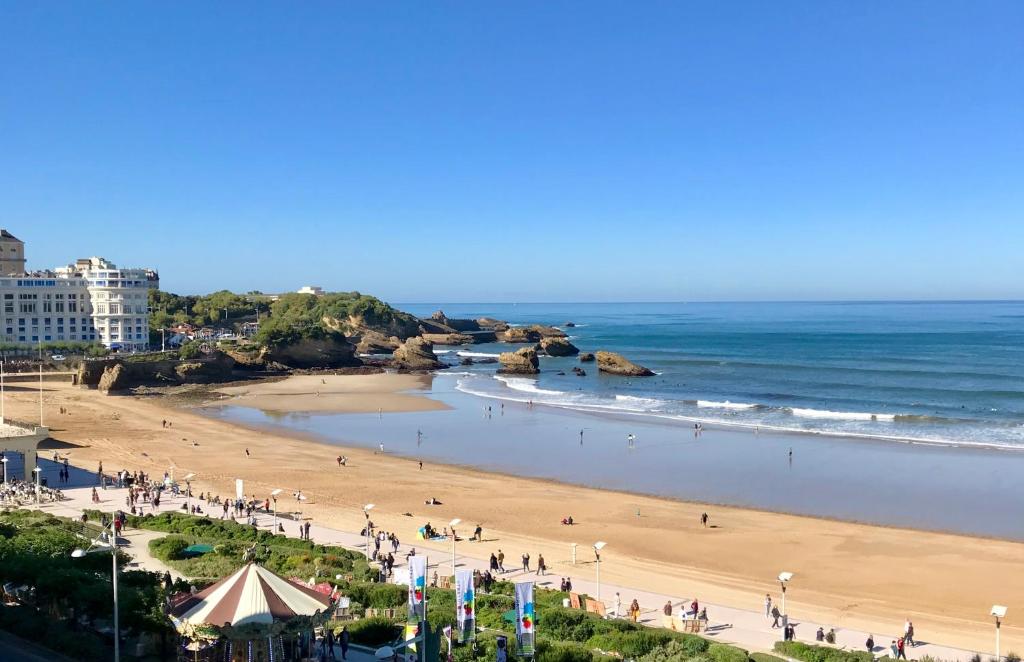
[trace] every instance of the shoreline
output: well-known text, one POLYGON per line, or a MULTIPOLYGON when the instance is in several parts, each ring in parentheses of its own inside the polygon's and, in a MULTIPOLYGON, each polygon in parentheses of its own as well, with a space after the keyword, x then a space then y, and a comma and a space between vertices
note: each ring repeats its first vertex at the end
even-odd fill
MULTIPOLYGON (((1024 560, 1024 544, 1004 540, 879 526, 728 506, 724 507, 571 485, 556 481, 494 474, 425 460, 422 472, 415 461, 354 446, 331 445, 217 420, 158 397, 109 396, 64 385, 51 385, 46 389, 47 421, 74 465, 91 471, 101 459, 109 472, 122 468, 197 474, 192 489, 232 495, 235 477, 245 479, 245 492, 263 496, 272 489, 301 490, 311 499, 300 504, 282 498, 282 511, 301 507, 301 516, 347 531, 360 530, 363 503, 375 502, 374 520, 406 541, 444 556, 448 548, 414 540, 415 529, 428 519, 438 525, 457 515, 469 526, 482 523, 487 543, 460 546, 460 553, 484 557, 500 546, 513 558, 524 550, 545 555, 554 575, 569 567, 569 543, 578 542, 585 551, 592 539, 610 542, 602 558, 602 576, 620 585, 699 598, 710 603, 757 610, 766 592, 778 593, 774 578, 783 568, 798 574, 789 599, 795 616, 873 632, 893 631, 910 614, 922 637, 977 650, 987 650, 991 627, 986 614, 993 601, 1024 602, 1024 588, 1006 583, 1024 560), (350 460, 348 468, 336 468, 333 457, 343 448, 350 460), (710 510, 712 527, 703 530, 698 523, 701 510, 710 510), (572 528, 559 525, 560 517, 571 514, 577 522, 572 528), (437 496, 443 505, 424 506, 425 497, 437 496), (173 419, 173 429, 161 428, 161 419, 173 419), (57 415, 57 406, 68 407, 68 416, 57 415)), ((33 393, 16 393, 7 399, 12 417, 27 416, 39 405, 33 393)), ((1009 648, 1024 645, 1024 628, 1004 623, 1004 640, 1009 648)), ((421 412, 405 416, 445 415, 421 412)))
MULTIPOLYGON (((1012 452, 1024 452, 1024 446, 1005 443, 919 437, 896 434, 861 433, 849 431, 809 429, 772 424, 735 422, 717 418, 683 415, 654 410, 642 411, 618 408, 597 404, 573 403, 559 403, 522 397, 504 396, 498 394, 476 391, 463 387, 456 387, 462 392, 475 397, 510 402, 523 403, 532 402, 534 406, 541 406, 597 415, 620 415, 638 417, 649 417, 669 421, 697 423, 709 428, 743 430, 755 434, 760 430, 784 434, 805 435, 841 439, 850 439, 896 443, 911 445, 975 449, 1012 452)), ((481 377, 487 373, 449 372, 437 371, 435 376, 448 377, 470 376, 481 377)), ((768 407, 765 405, 750 405, 751 408, 768 407)), ((522 379, 535 379, 529 375, 522 379)), ((891 415, 898 418, 903 415, 891 415)), ((701 401, 691 401, 695 404, 701 401)), ((707 406, 712 409, 717 407, 707 406)))
MULTIPOLYGON (((690 499, 617 488, 610 488, 540 476, 525 476, 501 470, 454 462, 434 463, 440 466, 467 473, 481 473, 505 480, 527 480, 556 486, 592 490, 611 495, 619 495, 636 499, 656 499, 683 505, 706 507, 797 518, 807 520, 852 525, 901 531, 926 533, 975 540, 1024 544, 1024 539, 993 535, 965 533, 950 529, 912 527, 825 515, 815 515, 748 505, 738 505, 710 500, 690 499)), ((212 401, 205 404, 183 405, 173 405, 174 408, 198 412, 202 416, 256 433, 270 433, 303 442, 352 451, 356 449, 366 452, 365 448, 353 439, 340 439, 334 440, 320 434, 298 430, 284 425, 266 422, 245 422, 226 419, 202 412, 232 405, 225 402, 212 401)), ((414 456, 394 451, 385 451, 388 457, 411 463, 419 462, 414 456)), ((371 414, 376 412, 365 411, 361 412, 338 412, 371 414)), ((319 412, 295 412, 300 413, 323 413, 319 412)))

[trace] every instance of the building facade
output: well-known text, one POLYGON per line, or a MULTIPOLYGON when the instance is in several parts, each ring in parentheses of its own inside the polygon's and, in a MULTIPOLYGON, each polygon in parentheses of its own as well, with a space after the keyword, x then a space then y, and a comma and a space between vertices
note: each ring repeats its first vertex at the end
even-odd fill
MULTIPOLYGON (((121 268, 102 258, 79 259, 75 264, 50 270, 27 273, 4 273, 0 278, 0 336, 5 344, 31 345, 53 342, 75 342, 98 343, 117 351, 140 351, 149 348, 148 290, 159 286, 158 274, 151 269, 121 268)), ((0 248, 7 248, 1 241, 0 248)))

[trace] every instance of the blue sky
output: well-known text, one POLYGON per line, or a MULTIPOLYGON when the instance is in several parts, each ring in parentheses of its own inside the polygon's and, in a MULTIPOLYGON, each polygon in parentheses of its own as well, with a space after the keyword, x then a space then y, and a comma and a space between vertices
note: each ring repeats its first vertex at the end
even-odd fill
POLYGON ((1024 298, 1024 2, 536 2, 472 2, 135 3, 4 3, 0 16, 0 224, 28 242, 29 266, 39 269, 97 253, 123 264, 160 268, 163 288, 186 293, 220 289, 282 291, 308 284, 374 293, 393 301, 517 301, 1024 298))

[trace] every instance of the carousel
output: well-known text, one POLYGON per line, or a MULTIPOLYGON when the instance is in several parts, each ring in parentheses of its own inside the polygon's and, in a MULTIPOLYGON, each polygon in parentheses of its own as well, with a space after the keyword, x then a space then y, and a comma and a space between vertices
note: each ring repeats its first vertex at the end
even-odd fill
POLYGON ((179 659, 208 662, 274 662, 308 658, 315 642, 315 631, 329 619, 333 610, 332 598, 319 591, 281 577, 254 563, 249 563, 231 575, 193 595, 184 595, 172 603, 169 617, 183 640, 179 659))

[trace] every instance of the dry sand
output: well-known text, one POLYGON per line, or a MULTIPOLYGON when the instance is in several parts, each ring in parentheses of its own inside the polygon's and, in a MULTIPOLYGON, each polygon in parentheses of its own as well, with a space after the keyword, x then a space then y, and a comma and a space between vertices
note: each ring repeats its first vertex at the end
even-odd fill
POLYGON ((388 413, 448 409, 447 405, 434 400, 402 391, 429 389, 430 380, 421 375, 381 373, 355 376, 319 375, 292 376, 280 381, 267 381, 220 388, 220 392, 232 396, 230 404, 281 413, 294 412, 318 412, 351 413, 380 411, 388 413))
MULTIPOLYGON (((362 526, 361 504, 374 502, 374 521, 411 543, 417 527, 429 518, 436 526, 460 516, 467 528, 479 523, 484 527, 484 544, 463 545, 459 552, 485 558, 499 547, 513 560, 523 552, 544 553, 552 574, 569 573, 570 543, 609 542, 602 556, 602 578, 607 582, 754 610, 760 609, 767 591, 778 597, 774 578, 782 569, 797 573, 788 598, 791 613, 831 624, 878 632, 900 632, 905 618, 913 619, 918 638, 970 649, 991 650, 993 629, 987 614, 991 604, 1024 605, 1024 545, 1012 542, 889 528, 717 506, 711 512, 713 528, 701 528, 698 519, 705 506, 429 464, 419 471, 415 461, 238 426, 173 407, 162 397, 112 397, 74 387, 48 384, 45 400, 53 438, 75 445, 67 450, 73 464, 93 471, 101 459, 108 471, 124 468, 160 473, 172 466, 178 476, 195 471, 194 489, 233 495, 235 478, 244 478, 246 492, 264 498, 272 489, 301 490, 311 498, 302 511, 320 522, 355 532, 362 526), (340 451, 350 458, 347 469, 335 465, 340 451), (579 524, 570 528, 558 524, 569 513, 579 524), (443 506, 424 507, 424 499, 434 496, 443 506), (173 421, 170 429, 161 428, 162 419, 173 421), (56 413, 61 405, 69 408, 67 416, 56 413)), ((342 411, 393 411, 444 406, 421 396, 403 392, 418 385, 417 377, 402 375, 328 377, 317 387, 320 377, 302 377, 267 384, 222 389, 235 397, 300 411, 313 411, 327 397, 342 411)), ((24 421, 37 419, 37 397, 32 391, 8 389, 7 415, 24 421)), ((1024 650, 1024 631, 1011 614, 1003 629, 1003 650, 1024 650)))

